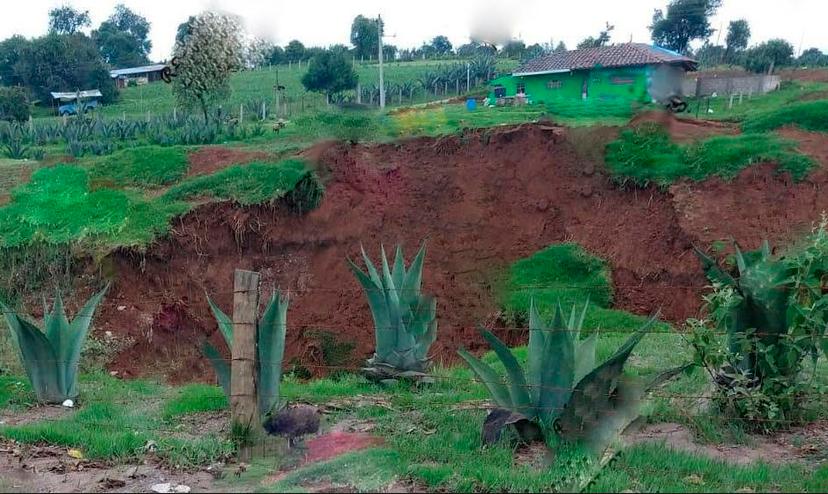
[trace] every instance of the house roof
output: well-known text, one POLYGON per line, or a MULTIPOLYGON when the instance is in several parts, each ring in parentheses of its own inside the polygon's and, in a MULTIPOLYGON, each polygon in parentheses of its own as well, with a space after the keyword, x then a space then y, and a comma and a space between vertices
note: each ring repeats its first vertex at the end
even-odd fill
POLYGON ((132 75, 159 71, 163 70, 167 66, 164 64, 155 64, 153 65, 138 67, 120 69, 110 70, 110 77, 115 78, 122 76, 132 75))
POLYGON ((98 90, 83 90, 85 91, 67 92, 51 92, 51 96, 55 99, 59 99, 62 101, 74 101, 78 96, 81 98, 102 98, 102 93, 98 90))
POLYGON ((695 70, 697 61, 660 47, 639 43, 626 43, 608 46, 582 49, 555 53, 530 60, 516 69, 513 74, 518 76, 573 71, 593 68, 597 66, 610 67, 639 66, 643 65, 666 64, 681 65, 690 70, 695 70))

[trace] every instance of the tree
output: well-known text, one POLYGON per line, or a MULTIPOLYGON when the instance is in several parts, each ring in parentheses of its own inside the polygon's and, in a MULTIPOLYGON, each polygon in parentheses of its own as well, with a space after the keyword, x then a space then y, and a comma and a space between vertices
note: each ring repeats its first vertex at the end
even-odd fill
POLYGON ((81 12, 68 5, 64 5, 50 10, 48 14, 49 18, 49 33, 58 34, 74 34, 84 28, 91 26, 91 21, 88 10, 81 12))
POLYGON ((524 57, 527 59, 533 59, 544 55, 548 53, 547 49, 543 46, 537 43, 536 43, 529 46, 525 48, 524 57))
POLYGON ((391 44, 383 44, 383 58, 386 60, 392 60, 396 59, 396 54, 397 56, 398 49, 395 45, 391 44))
POLYGON ((709 19, 721 4, 722 0, 673 0, 667 6, 666 13, 662 10, 656 10, 652 18, 652 23, 649 27, 653 42, 662 47, 681 53, 688 53, 690 40, 699 39, 706 39, 715 31, 710 27, 709 19))
POLYGON ((560 41, 554 49, 553 52, 558 53, 567 51, 567 49, 566 44, 562 41, 560 41))
POLYGON ((185 41, 185 37, 189 35, 191 31, 190 27, 195 18, 194 16, 189 16, 188 20, 178 25, 176 33, 175 42, 178 43, 182 43, 185 41))
POLYGON ((733 53, 746 49, 751 35, 749 23, 744 19, 729 22, 726 38, 726 45, 728 52, 733 53))
POLYGON ((243 52, 243 44, 241 38, 241 27, 236 18, 230 16, 208 11, 197 16, 190 24, 190 33, 182 42, 175 44, 173 62, 175 76, 173 80, 173 93, 178 103, 184 107, 200 107, 207 122, 209 108, 216 103, 228 99, 230 92, 229 80, 231 73, 241 67, 243 52))
POLYGON ((511 40, 502 47, 500 54, 508 58, 519 59, 523 57, 526 50, 526 44, 521 40, 511 40))
POLYGON ((696 52, 695 57, 701 66, 706 67, 713 67, 722 63, 726 57, 726 51, 724 47, 717 45, 713 45, 709 43, 706 43, 696 52))
POLYGON ((150 23, 146 18, 132 11, 123 4, 118 4, 115 8, 113 14, 92 33, 93 38, 97 44, 105 61, 111 65, 118 67, 126 67, 144 65, 149 62, 148 56, 152 46, 148 36, 150 28, 150 23))
POLYGON ((291 40, 285 48, 285 58, 290 62, 296 62, 304 59, 305 55, 306 48, 300 41, 296 40, 291 40))
POLYGON ((828 66, 828 55, 824 54, 817 48, 809 48, 802 52, 802 53, 797 60, 798 65, 805 67, 819 67, 828 66))
MULTIPOLYGON (((608 44, 611 38, 611 32, 614 30, 615 26, 606 21, 605 29, 601 31, 597 37, 588 37, 580 42, 577 46, 578 49, 602 47, 608 44)), ((562 45, 562 41, 559 45, 562 45)))
POLYGON ((257 68, 269 63, 269 58, 273 51, 274 47, 272 43, 266 40, 259 38, 254 38, 246 44, 244 52, 244 65, 249 68, 257 68))
POLYGON ((354 47, 354 57, 359 58, 370 59, 378 56, 379 36, 379 20, 375 18, 369 18, 359 15, 352 21, 350 39, 351 43, 354 47))
POLYGON ((25 89, 21 87, 0 87, 0 120, 23 122, 29 119, 30 113, 29 101, 25 89))
POLYGON ((76 33, 71 35, 62 35, 52 34, 31 40, 22 50, 19 61, 15 65, 14 69, 21 82, 35 98, 45 101, 51 101, 50 92, 99 89, 103 95, 102 102, 111 102, 117 98, 117 90, 107 68, 95 44, 91 38, 81 33, 76 33))
POLYGON ((5 85, 9 86, 22 84, 22 79, 16 74, 15 66, 21 58, 22 52, 30 45, 30 41, 19 35, 16 35, 0 42, 0 85, 5 85))
POLYGON ((340 53, 332 52, 328 50, 317 55, 310 61, 308 70, 303 76, 301 81, 306 90, 326 94, 326 101, 330 102, 330 95, 356 87, 358 79, 351 63, 340 53))
POLYGON ((283 48, 279 46, 273 46, 267 57, 267 63, 270 65, 278 65, 283 63, 286 61, 285 52, 283 48))
POLYGON ((435 56, 445 56, 453 52, 453 45, 447 37, 443 35, 439 35, 434 37, 430 43, 431 51, 435 56))
POLYGON ((769 72, 773 68, 777 68, 792 65, 794 48, 791 44, 782 39, 772 39, 746 50, 744 57, 744 62, 745 68, 751 71, 759 73, 769 72))

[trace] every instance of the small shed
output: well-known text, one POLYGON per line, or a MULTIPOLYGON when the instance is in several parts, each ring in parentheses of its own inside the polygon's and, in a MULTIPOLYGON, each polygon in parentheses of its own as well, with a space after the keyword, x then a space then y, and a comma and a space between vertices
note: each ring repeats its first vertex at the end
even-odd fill
POLYGON ((136 84, 145 84, 162 80, 161 76, 166 64, 155 64, 146 66, 110 70, 110 77, 114 79, 118 88, 126 88, 132 80, 136 84))
POLYGON ((78 113, 79 109, 83 113, 98 106, 99 99, 103 97, 101 91, 96 89, 94 90, 88 90, 69 92, 52 92, 50 93, 54 101, 58 103, 57 111, 59 115, 73 115, 78 113))

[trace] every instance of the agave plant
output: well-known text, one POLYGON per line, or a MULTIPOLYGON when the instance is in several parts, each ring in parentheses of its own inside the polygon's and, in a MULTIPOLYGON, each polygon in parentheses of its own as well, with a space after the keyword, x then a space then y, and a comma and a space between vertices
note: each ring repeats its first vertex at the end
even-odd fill
POLYGON ((381 275, 362 248, 362 254, 368 273, 362 271, 355 263, 348 259, 351 269, 364 289, 371 309, 375 328, 375 352, 363 371, 369 378, 382 381, 399 378, 408 378, 422 381, 430 367, 429 348, 436 339, 437 326, 436 315, 436 300, 433 296, 421 294, 422 273, 426 249, 424 244, 406 270, 402 248, 397 246, 393 268, 390 268, 384 249, 381 249, 382 264, 381 275))
MULTIPOLYGON (((256 348, 255 379, 259 412, 262 417, 267 417, 282 406, 280 399, 280 384, 285 343, 287 311, 289 304, 288 298, 275 290, 258 323, 256 338, 256 348)), ((230 366, 215 347, 205 341, 202 352, 210 361, 216 373, 219 383, 228 397, 230 396, 230 366)), ((227 345, 231 350, 233 343, 233 322, 208 296, 208 302, 227 345)))
POLYGON ((79 394, 77 382, 79 363, 83 346, 89 331, 95 310, 107 291, 107 287, 91 297, 78 313, 73 321, 68 321, 60 294, 56 299, 51 313, 44 311, 44 332, 0 302, 0 308, 4 311, 13 340, 17 346, 22 363, 38 400, 43 403, 62 403, 66 400, 75 400, 79 394))
POLYGON ((632 351, 655 320, 655 315, 605 362, 596 366, 596 352, 597 332, 582 340, 580 334, 588 303, 578 316, 574 307, 569 318, 565 319, 559 305, 556 311, 551 326, 545 327, 533 302, 530 306, 528 357, 527 369, 523 369, 511 351, 491 332, 481 328, 481 333, 506 369, 506 376, 501 376, 490 366, 462 349, 458 352, 475 374, 485 385, 499 408, 490 414, 484 426, 484 443, 489 444, 500 439, 503 429, 510 425, 514 426, 523 440, 528 442, 540 438, 544 430, 555 429, 563 440, 578 441, 600 451, 637 417, 637 408, 643 387, 634 384, 623 376, 623 368, 632 351))

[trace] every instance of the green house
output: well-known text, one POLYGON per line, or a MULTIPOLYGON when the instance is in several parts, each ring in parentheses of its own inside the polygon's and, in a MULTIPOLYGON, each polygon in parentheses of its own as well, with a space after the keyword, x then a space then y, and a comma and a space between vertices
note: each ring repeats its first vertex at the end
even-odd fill
POLYGON ((580 106, 585 102, 597 102, 611 104, 630 105, 635 102, 643 103, 665 101, 672 96, 681 95, 682 80, 686 71, 696 70, 697 62, 670 50, 639 43, 628 43, 553 53, 530 60, 519 67, 510 75, 495 79, 489 83, 488 104, 509 104, 516 101, 524 101, 530 104, 545 104, 553 107, 580 106))

